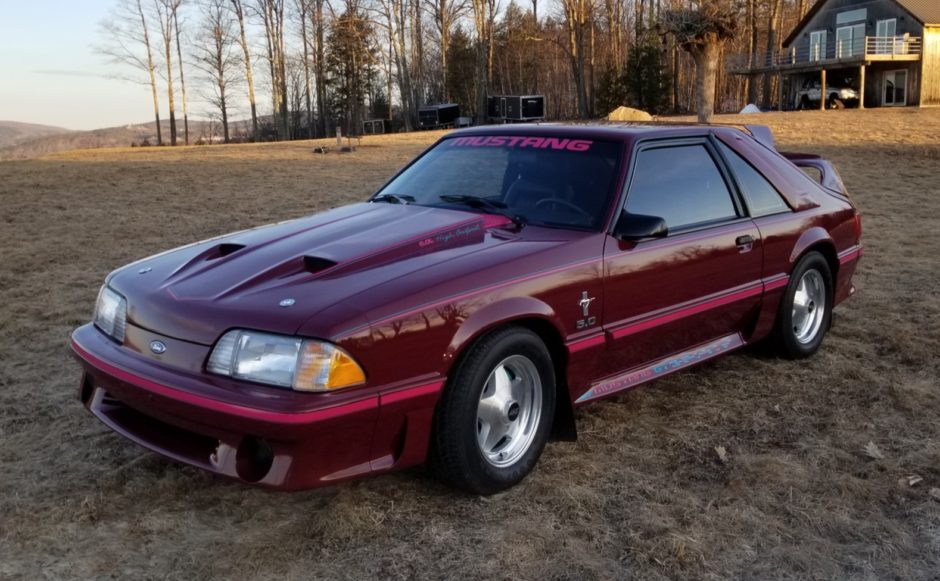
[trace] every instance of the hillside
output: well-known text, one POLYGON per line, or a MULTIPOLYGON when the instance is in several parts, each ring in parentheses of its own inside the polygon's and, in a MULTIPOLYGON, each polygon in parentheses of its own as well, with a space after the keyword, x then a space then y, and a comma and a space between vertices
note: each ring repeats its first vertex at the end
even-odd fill
POLYGON ((68 133, 71 131, 64 128, 52 126, 0 120, 0 150, 22 142, 38 138, 68 133))
MULTIPOLYGON (((156 132, 154 123, 135 124, 85 131, 72 131, 56 128, 59 132, 39 133, 6 144, 2 138, 4 127, 8 122, 0 122, 0 160, 23 159, 33 158, 64 151, 110 147, 124 147, 145 142, 156 144, 156 132)), ((213 125, 209 122, 190 120, 190 141, 195 144, 201 136, 209 134, 213 125)), ((164 142, 169 142, 169 122, 162 122, 164 142)), ((177 123, 179 139, 183 138, 182 120, 177 123)))

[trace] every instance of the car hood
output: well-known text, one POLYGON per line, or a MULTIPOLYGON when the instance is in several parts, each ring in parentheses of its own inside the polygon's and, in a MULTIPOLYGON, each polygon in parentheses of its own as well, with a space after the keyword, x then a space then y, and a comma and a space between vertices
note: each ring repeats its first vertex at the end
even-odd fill
POLYGON ((320 324, 313 327, 319 335, 328 338, 333 330, 367 323, 361 304, 347 299, 389 281, 476 253, 490 251, 515 239, 511 231, 502 229, 497 237, 492 233, 511 224, 505 217, 447 209, 377 203, 363 203, 339 208, 312 216, 211 239, 138 261, 113 273, 107 284, 128 298, 128 323, 171 337, 202 344, 211 344, 229 328, 252 328, 293 335, 316 314, 320 324))

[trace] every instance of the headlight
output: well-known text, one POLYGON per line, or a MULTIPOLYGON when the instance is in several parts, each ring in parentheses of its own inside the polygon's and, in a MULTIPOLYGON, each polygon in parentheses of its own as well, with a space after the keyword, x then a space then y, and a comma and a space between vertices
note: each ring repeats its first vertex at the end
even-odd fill
POLYGON ((318 392, 335 390, 365 383, 365 375, 361 367, 341 348, 326 342, 245 330, 233 330, 223 335, 212 351, 207 366, 209 372, 236 378, 303 391, 318 392))
POLYGON ((125 335, 127 304, 125 298, 120 295, 105 285, 101 289, 97 299, 94 316, 94 324, 103 332, 118 342, 123 343, 125 335))

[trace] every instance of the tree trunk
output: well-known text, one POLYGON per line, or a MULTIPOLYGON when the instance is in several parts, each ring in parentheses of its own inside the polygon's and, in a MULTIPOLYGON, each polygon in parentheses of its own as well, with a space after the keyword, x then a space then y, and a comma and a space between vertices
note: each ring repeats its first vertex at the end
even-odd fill
POLYGON ((314 131, 312 109, 309 58, 310 60, 309 40, 307 30, 308 5, 306 0, 300 0, 299 4, 303 50, 303 62, 304 84, 306 113, 307 133, 308 138, 312 139, 314 136, 314 131))
POLYGON ((177 146, 177 131, 175 115, 175 96, 173 84, 172 45, 172 40, 169 21, 169 15, 166 15, 166 21, 162 25, 164 28, 164 42, 166 66, 166 74, 169 116, 171 145, 177 146))
POLYGON ((259 132, 256 101, 253 78, 253 73, 251 59, 245 26, 245 19, 244 8, 241 0, 231 0, 233 10, 238 20, 240 32, 240 42, 243 53, 243 57, 245 66, 245 75, 247 86, 250 106, 252 125, 252 137, 253 141, 257 141, 259 137, 259 132))
POLYGON ((184 120, 184 144, 189 145, 188 107, 188 103, 185 80, 180 35, 180 30, 178 20, 178 6, 173 12, 173 18, 176 37, 176 43, 178 59, 181 92, 184 120))
MULTIPOLYGON (((748 37, 749 59, 749 63, 752 67, 758 65, 758 31, 756 15, 756 0, 748 0, 747 7, 747 22, 750 29, 750 34, 748 37)), ((758 88, 756 75, 747 75, 747 104, 756 104, 758 100, 758 88)))
POLYGON ((326 100, 325 46, 324 38, 325 30, 323 15, 324 0, 314 0, 315 36, 315 61, 314 66, 318 120, 318 135, 327 137, 326 100))
POLYGON ((151 46, 148 29, 144 12, 142 6, 142 0, 137 0, 136 4, 138 13, 140 17, 144 42, 147 53, 147 64, 153 102, 158 146, 163 146, 162 135, 162 130, 159 107, 158 92, 157 84, 151 46))
POLYGON ((720 51, 720 42, 711 35, 703 40, 702 44, 694 46, 692 50, 692 55, 696 65, 696 100, 698 123, 710 123, 714 112, 715 93, 718 59, 720 51))
MULTIPOLYGON (((781 10, 781 0, 771 0, 770 5, 771 10, 768 19, 766 52, 771 58, 776 50, 777 40, 778 21, 781 10)), ((773 100, 772 89, 772 75, 765 73, 763 80, 763 100, 765 107, 770 108, 773 100)))

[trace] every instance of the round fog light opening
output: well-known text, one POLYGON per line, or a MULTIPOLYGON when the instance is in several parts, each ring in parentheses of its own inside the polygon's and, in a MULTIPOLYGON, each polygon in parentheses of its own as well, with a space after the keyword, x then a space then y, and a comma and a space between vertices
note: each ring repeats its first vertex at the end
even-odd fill
POLYGON ((236 471, 239 477, 248 482, 258 482, 268 474, 273 464, 273 451, 269 443, 260 438, 248 436, 243 439, 236 452, 236 471))

